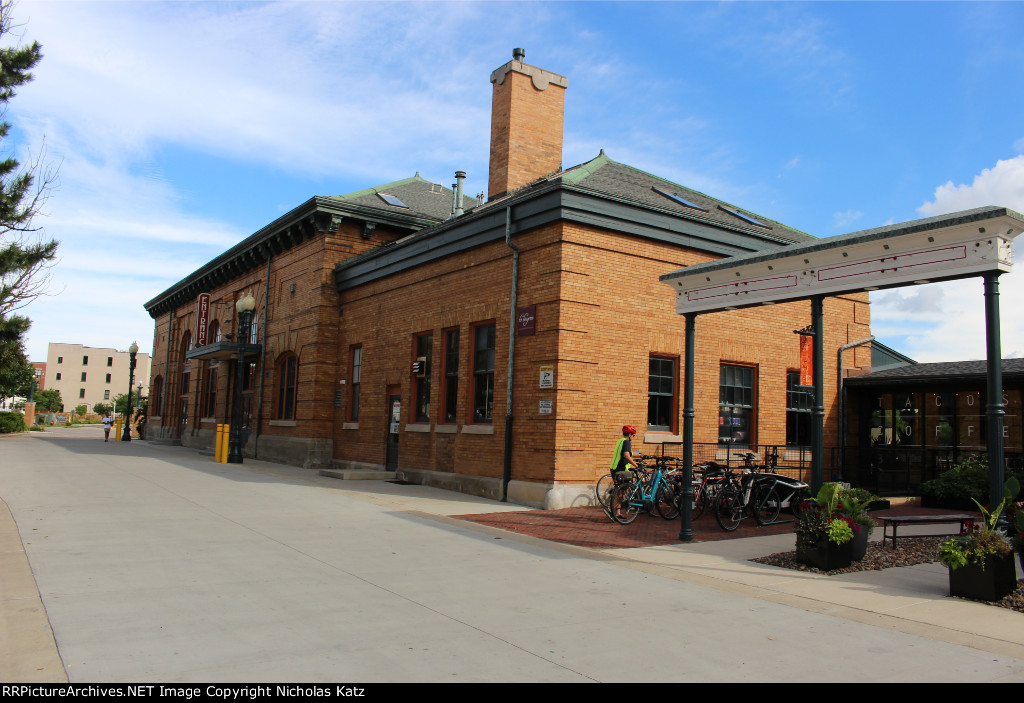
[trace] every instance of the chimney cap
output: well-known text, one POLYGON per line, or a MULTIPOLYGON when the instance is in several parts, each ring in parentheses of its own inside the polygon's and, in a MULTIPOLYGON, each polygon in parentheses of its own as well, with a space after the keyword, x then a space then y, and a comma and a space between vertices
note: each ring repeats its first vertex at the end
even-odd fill
POLYGON ((513 60, 517 61, 522 63, 525 57, 525 49, 521 48, 513 48, 513 60))

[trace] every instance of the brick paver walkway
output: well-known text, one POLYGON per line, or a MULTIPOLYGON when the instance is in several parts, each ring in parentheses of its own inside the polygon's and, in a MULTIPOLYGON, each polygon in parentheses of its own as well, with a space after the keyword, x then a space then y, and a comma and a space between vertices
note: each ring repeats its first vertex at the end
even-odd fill
MULTIPOLYGON (((629 526, 612 522, 599 506, 563 509, 465 515, 455 517, 551 541, 599 549, 641 547, 679 543, 680 519, 669 521, 643 513, 629 526)), ((736 531, 731 533, 723 531, 709 512, 693 523, 694 542, 698 542, 743 537, 781 534, 794 531, 790 514, 784 512, 779 518, 786 523, 760 527, 750 518, 744 520, 736 531)))
MULTIPOLYGON (((612 522, 600 507, 582 507, 557 510, 543 510, 463 515, 453 517, 551 541, 599 549, 644 547, 679 543, 680 519, 669 521, 643 513, 629 526, 612 522)), ((697 542, 792 533, 794 528, 791 515, 784 511, 780 516, 781 524, 759 527, 752 518, 745 518, 735 532, 725 532, 719 527, 712 514, 706 513, 693 522, 693 543, 697 542)), ((935 514, 950 511, 901 505, 872 514, 877 518, 890 515, 935 514)))

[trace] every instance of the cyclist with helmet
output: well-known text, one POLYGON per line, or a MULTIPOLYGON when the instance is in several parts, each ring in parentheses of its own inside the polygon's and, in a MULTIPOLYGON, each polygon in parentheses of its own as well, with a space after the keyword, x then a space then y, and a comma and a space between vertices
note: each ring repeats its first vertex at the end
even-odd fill
POLYGON ((633 468, 635 461, 632 453, 631 442, 632 438, 636 435, 637 431, 635 426, 626 424, 622 428, 622 438, 619 439, 616 446, 611 466, 611 473, 616 483, 619 483, 619 474, 623 471, 629 470, 633 468))

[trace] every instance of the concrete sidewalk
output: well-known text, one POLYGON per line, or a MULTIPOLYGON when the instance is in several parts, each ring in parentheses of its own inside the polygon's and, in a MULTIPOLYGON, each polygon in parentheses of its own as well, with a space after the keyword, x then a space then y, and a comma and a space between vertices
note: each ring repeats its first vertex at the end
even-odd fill
POLYGON ((0 622, 0 681, 283 680, 591 680, 950 680, 1024 681, 1024 613, 947 597, 946 569, 937 564, 828 576, 756 564, 748 559, 793 549, 793 534, 629 549, 595 549, 554 543, 459 519, 458 515, 527 510, 428 487, 373 481, 336 481, 299 468, 249 460, 242 466, 217 465, 187 449, 147 445, 84 444, 68 432, 89 433, 87 429, 0 439, 5 464, 0 475, 0 622), (664 656, 682 635, 696 645, 700 660, 664 656), (616 651, 636 653, 637 667, 615 667, 616 651), (802 674, 794 677, 781 668, 795 666, 802 674))

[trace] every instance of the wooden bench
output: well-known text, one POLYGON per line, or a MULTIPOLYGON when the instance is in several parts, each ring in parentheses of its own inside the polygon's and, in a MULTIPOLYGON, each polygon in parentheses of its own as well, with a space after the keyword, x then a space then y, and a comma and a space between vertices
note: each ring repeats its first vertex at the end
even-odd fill
POLYGON ((878 517, 883 523, 883 538, 882 543, 884 548, 886 539, 890 539, 895 550, 898 527, 903 526, 959 523, 959 531, 928 534, 924 535, 920 534, 907 535, 903 537, 918 537, 951 536, 962 534, 969 523, 978 522, 981 518, 975 515, 961 514, 948 514, 944 515, 926 515, 887 517, 878 517), (892 534, 888 534, 891 526, 892 534))

